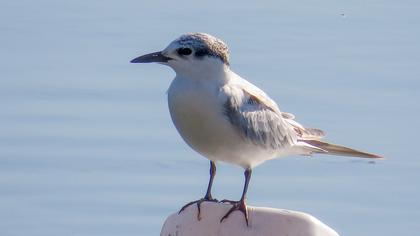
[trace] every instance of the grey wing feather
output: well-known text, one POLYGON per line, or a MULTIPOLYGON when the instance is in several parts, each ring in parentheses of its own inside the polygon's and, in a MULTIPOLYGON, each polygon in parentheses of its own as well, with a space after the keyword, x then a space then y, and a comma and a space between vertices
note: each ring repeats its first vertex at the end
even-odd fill
POLYGON ((281 114, 271 107, 267 106, 260 100, 256 97, 251 95, 244 91, 244 98, 238 102, 238 99, 228 99, 224 105, 224 113, 230 122, 245 139, 249 140, 254 144, 272 148, 273 149, 277 149, 290 146, 296 139, 296 134, 284 120, 281 114))
POLYGON ((319 129, 313 128, 308 128, 301 125, 301 124, 294 120, 295 116, 294 115, 290 113, 282 112, 282 115, 286 122, 293 127, 294 131, 295 131, 299 138, 308 139, 314 139, 318 140, 324 137, 325 136, 325 132, 319 129))
POLYGON ((285 119, 291 119, 291 120, 295 119, 295 116, 293 114, 285 112, 281 112, 282 117, 285 119))
POLYGON ((321 129, 311 128, 304 128, 304 130, 302 132, 302 138, 311 139, 318 139, 316 140, 323 138, 325 135, 324 131, 320 130, 321 129))

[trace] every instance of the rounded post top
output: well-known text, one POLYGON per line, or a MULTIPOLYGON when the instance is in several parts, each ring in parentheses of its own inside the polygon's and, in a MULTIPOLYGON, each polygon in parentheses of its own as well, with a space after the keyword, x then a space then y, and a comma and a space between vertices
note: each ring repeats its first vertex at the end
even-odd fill
POLYGON ((220 220, 226 212, 230 209, 231 205, 224 203, 205 202, 201 206, 201 220, 197 220, 197 206, 193 204, 179 214, 175 213, 168 217, 165 222, 161 231, 161 236, 197 236, 206 235, 223 236, 231 235, 254 236, 299 236, 303 235, 308 236, 338 236, 338 233, 314 217, 305 213, 280 209, 248 206, 249 222, 249 226, 247 226, 242 212, 234 212, 226 219, 222 223, 220 220))

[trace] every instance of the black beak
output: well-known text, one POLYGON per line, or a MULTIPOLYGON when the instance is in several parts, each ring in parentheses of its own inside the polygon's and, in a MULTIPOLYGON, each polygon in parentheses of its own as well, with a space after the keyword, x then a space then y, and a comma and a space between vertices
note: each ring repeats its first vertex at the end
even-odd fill
POLYGON ((164 56, 161 51, 158 52, 156 52, 144 55, 136 58, 130 61, 132 63, 145 63, 158 62, 163 63, 167 62, 172 59, 172 58, 164 56))

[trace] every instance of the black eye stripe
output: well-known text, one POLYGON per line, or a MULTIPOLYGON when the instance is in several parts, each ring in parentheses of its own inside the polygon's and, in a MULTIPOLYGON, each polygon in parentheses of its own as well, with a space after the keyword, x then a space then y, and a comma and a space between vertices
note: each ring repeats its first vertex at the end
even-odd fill
POLYGON ((178 54, 181 55, 190 55, 192 52, 193 51, 189 48, 179 48, 177 51, 178 54))
POLYGON ((202 57, 206 55, 210 55, 211 54, 208 50, 204 49, 198 49, 200 50, 196 50, 195 55, 197 57, 202 57))

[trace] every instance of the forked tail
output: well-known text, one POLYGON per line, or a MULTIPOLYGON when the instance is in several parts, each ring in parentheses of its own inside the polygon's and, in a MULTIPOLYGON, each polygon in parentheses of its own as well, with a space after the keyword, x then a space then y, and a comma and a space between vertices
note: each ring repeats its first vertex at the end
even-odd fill
POLYGON ((317 149, 313 149, 314 154, 315 153, 319 153, 335 155, 348 156, 360 157, 365 158, 383 158, 383 157, 373 154, 360 151, 342 146, 329 143, 317 140, 301 140, 301 142, 303 142, 315 147, 317 149))

